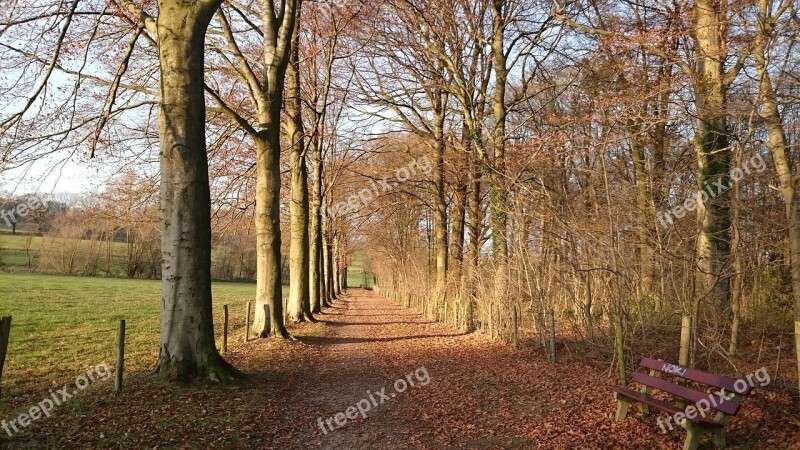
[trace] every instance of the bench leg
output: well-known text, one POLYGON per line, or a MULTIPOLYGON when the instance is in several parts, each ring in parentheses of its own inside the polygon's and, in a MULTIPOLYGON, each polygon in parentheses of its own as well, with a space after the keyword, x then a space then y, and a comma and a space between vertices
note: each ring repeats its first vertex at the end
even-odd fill
POLYGON ((713 436, 712 440, 714 444, 717 448, 722 449, 726 448, 726 443, 725 432, 724 428, 720 427, 720 428, 713 430, 713 436))
POLYGON ((622 421, 627 417, 628 410, 631 402, 625 399, 618 395, 616 399, 617 401, 617 406, 615 415, 615 419, 617 422, 622 421))
POLYGON ((690 421, 687 419, 684 426, 687 432, 687 436, 684 445, 683 450, 696 450, 698 447, 700 438, 703 431, 701 427, 690 421))

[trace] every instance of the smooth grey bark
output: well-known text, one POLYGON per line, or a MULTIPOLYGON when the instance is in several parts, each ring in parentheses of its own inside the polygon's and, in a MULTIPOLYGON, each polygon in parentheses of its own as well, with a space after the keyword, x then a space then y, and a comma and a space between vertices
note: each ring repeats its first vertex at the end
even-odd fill
POLYGON ((335 289, 334 277, 335 277, 334 271, 333 254, 333 247, 330 243, 330 239, 325 236, 323 251, 324 249, 325 272, 326 291, 329 299, 334 300, 338 299, 335 289))
POLYGON ((493 0, 491 9, 492 13, 492 66, 495 77, 492 104, 494 127, 492 136, 494 157, 491 163, 484 159, 491 182, 489 194, 490 200, 490 216, 492 228, 493 255, 497 273, 495 281, 495 296, 506 290, 508 264, 507 211, 507 193, 505 187, 505 154, 507 109, 506 96, 508 73, 505 43, 506 19, 505 15, 506 1, 502 0, 493 0))
MULTIPOLYGON (((796 174, 793 173, 790 159, 789 145, 775 90, 768 66, 769 45, 775 29, 776 21, 792 4, 791 0, 783 1, 778 8, 773 8, 772 2, 767 0, 759 0, 756 33, 753 52, 759 83, 759 95, 761 102, 761 111, 759 115, 766 125, 769 139, 764 143, 770 151, 780 183, 780 188, 784 203, 788 231, 792 294, 795 306, 794 312, 796 361, 798 372, 800 374, 800 202, 795 184, 796 174)), ((800 378, 797 383, 800 387, 800 378)))
POLYGON ((433 94, 435 155, 434 156, 433 175, 435 204, 434 215, 435 283, 435 295, 437 304, 441 307, 441 303, 446 301, 446 293, 448 262, 448 248, 447 237, 448 233, 447 222, 447 205, 444 181, 445 125, 445 105, 448 99, 443 89, 436 89, 433 94))
POLYGON ((287 0, 280 2, 281 10, 276 12, 274 3, 262 0, 261 5, 262 10, 264 61, 264 76, 258 85, 250 85, 251 89, 258 92, 258 130, 254 139, 256 143, 256 244, 257 248, 256 307, 252 331, 259 337, 272 336, 286 338, 290 337, 283 324, 281 244, 280 219, 280 117, 286 72, 290 59, 292 38, 295 29, 299 0, 287 0), (270 312, 270 322, 266 321, 265 304, 270 312))
POLYGON ((466 264, 464 268, 464 278, 463 285, 466 292, 467 309, 466 328, 467 333, 474 331, 474 311, 478 293, 476 286, 478 267, 480 256, 482 211, 481 204, 482 191, 481 172, 477 156, 473 152, 470 159, 470 192, 469 197, 467 229, 469 233, 469 244, 467 248, 466 264))
POLYGON ((651 229, 653 224, 648 183, 647 163, 645 155, 644 145, 639 135, 642 119, 629 120, 629 130, 637 193, 636 199, 638 224, 637 237, 637 251, 639 260, 640 276, 640 282, 638 286, 639 298, 649 294, 652 284, 652 262, 653 251, 649 238, 653 233, 651 229))
MULTIPOLYGON (((723 18, 723 2, 712 0, 696 0, 693 9, 693 37, 696 49, 694 87, 697 114, 695 134, 695 140, 699 166, 699 186, 701 190, 713 189, 719 183, 727 188, 731 186, 730 176, 731 160, 728 136, 725 61, 723 57, 725 37, 721 34, 723 18)), ((729 195, 708 195, 708 201, 697 201, 698 234, 696 243, 695 312, 700 301, 706 298, 718 312, 714 315, 719 324, 727 324, 732 318, 730 280, 731 219, 729 195)))
POLYGON ((322 280, 324 272, 322 262, 323 258, 322 251, 322 219, 321 215, 322 179, 321 146, 316 135, 311 138, 311 162, 313 178, 310 215, 309 244, 309 295, 312 313, 319 313, 322 306, 327 304, 325 297, 322 280))
POLYGON ((449 257, 450 259, 448 277, 453 285, 457 298, 462 299, 462 277, 464 254, 466 219, 466 207, 468 195, 468 188, 467 181, 459 177, 455 189, 453 213, 452 214, 452 230, 449 242, 449 257))
POLYGON ((157 31, 160 69, 159 129, 161 182, 160 193, 160 217, 162 228, 162 302, 160 350, 155 372, 165 379, 177 380, 198 377, 224 383, 234 378, 239 373, 220 356, 216 348, 213 329, 211 281, 211 232, 210 213, 211 207, 205 135, 204 62, 204 43, 207 26, 219 4, 220 0, 185 1, 159 0, 158 5, 157 31))
POLYGON ((310 262, 309 253, 309 210, 308 171, 306 162, 305 133, 302 117, 299 66, 298 32, 296 27, 291 59, 287 71, 287 91, 285 101, 285 107, 288 118, 285 124, 286 137, 289 144, 290 172, 290 290, 287 306, 288 320, 294 322, 315 321, 311 311, 309 279, 310 262))
POLYGON ((332 280, 334 288, 334 293, 338 296, 342 294, 341 276, 342 272, 340 235, 337 232, 333 238, 332 260, 333 263, 332 280))
POLYGON ((257 161, 256 166, 256 224, 257 258, 256 287, 257 291, 253 330, 257 336, 263 338, 271 336, 286 338, 290 336, 283 325, 282 275, 280 216, 280 145, 277 138, 280 127, 271 123, 260 132, 261 138, 256 140, 257 161), (270 312, 269 322, 265 321, 266 315, 263 305, 267 305, 270 312))

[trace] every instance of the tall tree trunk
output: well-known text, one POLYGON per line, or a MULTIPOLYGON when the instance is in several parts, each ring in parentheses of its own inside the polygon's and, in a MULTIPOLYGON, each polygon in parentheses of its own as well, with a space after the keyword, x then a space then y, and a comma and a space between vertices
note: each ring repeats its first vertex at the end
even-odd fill
MULTIPOLYGON (((733 233, 731 246, 732 250, 732 264, 733 276, 731 286, 732 316, 730 340, 728 351, 728 355, 735 355, 737 350, 741 306, 743 287, 743 266, 741 254, 740 212, 741 186, 740 180, 733 180, 732 231, 733 233)), ((737 149, 735 160, 735 166, 740 168, 742 163, 743 149, 737 149)))
POLYGON ((319 313, 322 306, 326 304, 322 281, 323 270, 322 261, 322 233, 321 212, 322 180, 321 145, 317 140, 318 136, 313 136, 311 142, 311 152, 313 180, 311 202, 309 242, 309 291, 312 313, 319 313))
POLYGON ((341 275, 342 275, 341 246, 341 238, 340 234, 335 234, 333 238, 333 249, 332 253, 333 265, 333 277, 334 293, 338 296, 342 294, 341 275))
POLYGON ((309 224, 308 173, 305 156, 305 139, 301 108, 299 69, 298 27, 296 26, 291 61, 287 69, 287 93, 285 101, 285 107, 288 118, 285 124, 285 131, 290 147, 290 197, 290 291, 287 307, 288 319, 293 322, 314 321, 311 311, 309 291, 309 224))
POLYGON ((506 122, 507 110, 505 97, 506 93, 508 72, 505 45, 506 17, 504 11, 506 4, 506 0, 492 0, 492 56, 495 81, 492 105, 494 124, 493 137, 494 157, 491 166, 487 167, 490 183, 489 189, 490 205, 490 215, 492 227, 493 257, 496 271, 495 284, 495 297, 499 300, 505 296, 508 279, 507 196, 505 185, 505 156, 506 122))
POLYGON ((651 233, 652 219, 651 221, 649 194, 644 146, 639 137, 639 124, 634 122, 629 125, 632 152, 635 174, 635 180, 637 191, 638 241, 638 252, 640 271, 640 281, 638 291, 640 298, 649 293, 651 289, 652 279, 652 250, 649 237, 651 233))
POLYGON ((256 308, 253 326, 254 333, 260 337, 272 336, 286 338, 290 337, 283 324, 281 239, 280 222, 280 118, 286 71, 290 61, 292 37, 295 29, 299 0, 287 0, 281 2, 282 11, 276 12, 271 2, 261 2, 263 35, 264 75, 259 87, 260 92, 258 117, 259 123, 258 130, 254 139, 256 143, 256 204, 255 208, 257 257, 256 290, 256 308), (267 304, 270 312, 269 323, 266 319, 265 308, 267 304))
POLYGON ((323 235, 323 256, 324 280, 326 296, 327 300, 330 301, 336 300, 337 298, 334 288, 333 277, 334 277, 333 270, 333 262, 332 247, 327 230, 323 235))
POLYGON ((469 240, 463 284, 467 303, 467 325, 465 330, 469 333, 474 331, 474 313, 477 297, 476 285, 478 266, 480 257, 482 212, 481 203, 481 171, 477 156, 473 153, 471 157, 470 179, 471 189, 469 199, 467 229, 469 233, 469 240))
POLYGON ((708 299, 716 310, 715 318, 720 326, 728 324, 732 316, 730 297, 730 233, 731 223, 729 197, 724 191, 731 187, 730 179, 731 155, 729 150, 726 103, 726 87, 724 67, 725 59, 722 9, 721 0, 697 0, 694 5, 694 36, 696 51, 696 73, 693 79, 697 113, 695 138, 699 165, 699 189, 709 192, 707 201, 697 201, 698 235, 696 245, 696 255, 695 302, 708 299))
POLYGON ((464 254, 466 219, 466 206, 468 197, 468 190, 467 181, 458 179, 454 199, 454 205, 452 217, 452 233, 450 239, 449 257, 451 262, 449 265, 449 276, 453 285, 458 298, 462 298, 462 293, 461 284, 463 268, 464 254))
MULTIPOLYGON (((768 45, 775 26, 771 3, 766 0, 759 0, 759 10, 753 54, 759 79, 759 92, 761 103, 761 111, 760 116, 767 126, 768 138, 766 145, 770 150, 780 183, 781 193, 784 201, 788 232, 789 250, 791 265, 792 295, 795 305, 795 343, 797 370, 800 375, 800 202, 795 185, 795 176, 792 172, 788 143, 776 96, 767 63, 768 45)), ((781 13, 786 10, 788 3, 784 3, 779 9, 781 13)), ((800 387, 800 378, 797 383, 800 387)))
POLYGON ((259 137, 256 141, 257 158, 256 201, 256 239, 257 243, 256 306, 253 327, 255 334, 262 338, 272 336, 286 338, 290 337, 283 324, 281 237, 280 224, 280 146, 278 138, 279 124, 264 124, 268 128, 259 132, 259 137), (265 304, 270 312, 269 322, 266 321, 265 304))
POLYGON ((219 4, 219 0, 183 1, 159 0, 157 24, 159 45, 160 83, 159 122, 161 183, 160 192, 162 235, 162 302, 160 351, 155 370, 162 378, 183 379, 195 376, 221 382, 231 380, 238 373, 217 352, 214 339, 211 282, 211 232, 210 213, 211 207, 205 134, 204 65, 204 43, 207 26, 219 4))
POLYGON ((433 177, 435 193, 434 230, 436 303, 446 302, 447 266, 448 262, 447 227, 447 211, 446 194, 444 184, 444 164, 445 142, 444 130, 445 122, 445 110, 446 96, 442 90, 438 89, 434 96, 434 124, 435 154, 433 173, 433 177))

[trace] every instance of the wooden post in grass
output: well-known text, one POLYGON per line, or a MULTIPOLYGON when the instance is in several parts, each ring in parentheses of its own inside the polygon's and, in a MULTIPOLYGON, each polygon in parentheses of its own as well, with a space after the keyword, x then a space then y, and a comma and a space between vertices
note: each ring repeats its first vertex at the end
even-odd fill
POLYGON ((518 314, 517 305, 513 305, 513 315, 512 319, 513 331, 513 339, 514 349, 517 350, 519 349, 519 341, 518 318, 518 314))
POLYGON ((226 303, 223 307, 223 354, 227 353, 228 326, 229 320, 229 313, 228 306, 226 303))
POLYGON ((249 301, 248 300, 246 308, 245 329, 245 334, 244 341, 246 344, 249 340, 249 331, 251 312, 251 304, 253 304, 249 301))
POLYGON ((2 376, 4 364, 6 358, 8 345, 9 341, 11 324, 12 320, 12 316, 8 316, 0 318, 0 379, 2 379, 2 376))
POLYGON ((124 360, 125 335, 126 323, 124 319, 119 321, 117 344, 117 356, 115 378, 115 393, 121 393, 123 386, 124 360))
POLYGON ((690 315, 683 315, 681 323, 680 346, 679 359, 679 365, 686 367, 689 365, 692 319, 690 315))
MULTIPOLYGON (((681 323, 680 346, 679 353, 679 365, 686 367, 689 365, 690 357, 691 337, 692 319, 690 315, 683 315, 681 323)), ((679 399, 678 398, 675 403, 677 407, 684 408, 686 403, 679 399)), ((687 381, 684 378, 678 377, 678 384, 685 386, 687 381)))
POLYGON ((551 363, 556 363, 556 345, 555 332, 554 309, 550 308, 548 312, 549 317, 550 339, 550 349, 551 363))

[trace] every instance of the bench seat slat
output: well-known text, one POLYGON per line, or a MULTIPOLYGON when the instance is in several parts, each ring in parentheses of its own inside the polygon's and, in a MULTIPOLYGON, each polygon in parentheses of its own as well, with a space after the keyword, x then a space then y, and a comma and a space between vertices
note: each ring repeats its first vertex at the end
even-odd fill
MULTIPOLYGON (((673 404, 659 400, 629 388, 620 386, 611 386, 610 389, 637 402, 646 404, 671 415, 680 412, 684 412, 684 410, 677 407, 673 404)), ((723 427, 725 425, 697 415, 695 418, 687 418, 687 420, 709 426, 723 427)))
POLYGON ((751 383, 739 383, 739 388, 744 384, 743 392, 736 391, 736 384, 738 380, 723 376, 708 373, 693 369, 675 365, 665 361, 642 357, 640 364, 643 367, 677 376, 693 381, 718 388, 724 388, 726 391, 736 393, 744 396, 749 395, 752 389, 751 383), (680 373, 666 372, 666 368, 670 367, 679 369, 680 373))
POLYGON ((709 394, 670 382, 666 380, 641 373, 633 373, 632 380, 639 383, 656 388, 668 393, 685 399, 691 402, 697 403, 702 400, 706 400, 712 409, 731 415, 735 415, 738 411, 740 405, 732 400, 725 400, 715 393, 709 394))

